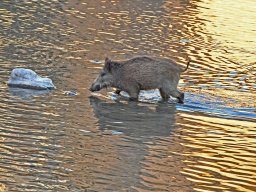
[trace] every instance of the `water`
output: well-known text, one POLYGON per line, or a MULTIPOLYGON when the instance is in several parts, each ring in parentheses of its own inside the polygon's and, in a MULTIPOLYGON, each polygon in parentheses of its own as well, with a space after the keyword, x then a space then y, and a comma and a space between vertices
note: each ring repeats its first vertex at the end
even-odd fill
POLYGON ((255 91, 256 85, 255 37, 256 33, 255 1, 251 0, 230 2, 226 0, 198 1, 152 1, 139 1, 99 0, 89 1, 73 0, 29 1, 1 0, 0 5, 0 115, 0 191, 171 191, 209 191, 252 192, 256 191, 255 173, 256 123, 255 91), (188 56, 192 61, 191 67, 182 77, 179 87, 186 95, 184 105, 159 103, 159 93, 155 91, 143 92, 138 103, 129 103, 125 97, 119 98, 108 89, 92 95, 87 89, 101 68, 105 56, 115 59, 122 59, 141 54, 169 57, 184 65, 188 56), (8 88, 6 84, 11 71, 14 67, 24 67, 32 69, 42 76, 50 77, 58 88, 54 91, 33 91, 8 88))

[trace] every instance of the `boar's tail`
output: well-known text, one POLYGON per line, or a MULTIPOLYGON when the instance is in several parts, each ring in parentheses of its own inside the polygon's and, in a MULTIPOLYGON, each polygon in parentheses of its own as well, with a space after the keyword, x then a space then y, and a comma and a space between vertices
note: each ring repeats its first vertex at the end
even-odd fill
POLYGON ((181 71, 183 72, 187 71, 187 70, 189 67, 191 60, 189 57, 188 60, 186 68, 181 71))

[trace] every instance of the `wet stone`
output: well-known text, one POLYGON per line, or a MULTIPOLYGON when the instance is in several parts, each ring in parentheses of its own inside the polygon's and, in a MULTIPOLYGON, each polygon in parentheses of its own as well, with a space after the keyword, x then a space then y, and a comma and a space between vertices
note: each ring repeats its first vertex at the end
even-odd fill
POLYGON ((68 96, 76 96, 77 95, 77 91, 75 90, 68 90, 70 91, 65 91, 64 94, 68 96))
POLYGON ((51 89, 49 90, 54 89, 56 88, 53 83, 51 79, 47 78, 43 78, 38 75, 37 74, 37 73, 29 69, 21 68, 17 68, 12 70, 11 75, 7 83, 9 85, 7 86, 13 87, 29 89, 44 90, 51 89))
POLYGON ((101 60, 93 59, 95 60, 91 60, 89 61, 93 64, 103 64, 105 62, 101 60))

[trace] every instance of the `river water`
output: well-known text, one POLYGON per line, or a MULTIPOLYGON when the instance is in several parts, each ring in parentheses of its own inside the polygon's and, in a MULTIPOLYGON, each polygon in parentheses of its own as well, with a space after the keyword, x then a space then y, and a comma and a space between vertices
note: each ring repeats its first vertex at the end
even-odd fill
POLYGON ((124 1, 118 0, 41 0, 36 1, 22 0, 1 0, 0 5, 0 191, 43 191, 133 191, 144 192, 149 191, 206 192, 256 192, 256 186, 256 82, 256 59, 255 55, 256 35, 256 2, 252 0, 207 0, 201 1, 171 0, 124 1), (93 94, 87 90, 102 66, 102 61, 107 56, 113 59, 126 59, 134 55, 151 55, 172 58, 182 65, 189 58, 193 59, 188 71, 182 75, 179 87, 185 94, 185 104, 159 103, 159 95, 157 91, 142 92, 139 102, 128 102, 125 97, 119 98, 109 89, 93 94), (41 75, 52 79, 58 89, 50 92, 40 92, 9 88, 6 84, 12 68, 23 67, 32 69, 41 75), (77 93, 72 96, 69 91, 77 93))

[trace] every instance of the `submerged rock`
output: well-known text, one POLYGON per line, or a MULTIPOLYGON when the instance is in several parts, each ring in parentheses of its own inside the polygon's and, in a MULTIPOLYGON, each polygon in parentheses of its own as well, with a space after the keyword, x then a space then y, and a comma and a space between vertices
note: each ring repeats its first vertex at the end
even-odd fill
POLYGON ((20 99, 29 99, 29 100, 33 97, 39 96, 41 95, 50 93, 52 91, 49 89, 40 90, 32 89, 25 89, 13 87, 10 87, 9 89, 9 93, 13 96, 18 97, 20 99))
POLYGON ((13 69, 11 73, 11 76, 7 82, 8 86, 21 88, 30 89, 42 90, 51 89, 55 89, 55 87, 51 79, 47 78, 43 78, 38 75, 33 71, 29 69, 19 68, 15 68, 17 69, 13 69))

